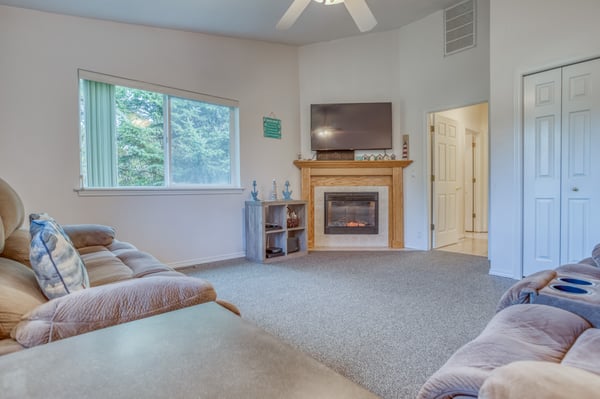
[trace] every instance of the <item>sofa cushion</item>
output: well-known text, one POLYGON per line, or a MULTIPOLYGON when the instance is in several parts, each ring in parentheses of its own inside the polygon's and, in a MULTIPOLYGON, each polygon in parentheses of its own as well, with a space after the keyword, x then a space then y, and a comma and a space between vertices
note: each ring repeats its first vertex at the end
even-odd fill
POLYGON ((136 278, 157 275, 161 275, 182 276, 182 274, 162 263, 150 254, 139 250, 134 246, 129 243, 115 240, 107 247, 97 246, 79 248, 79 252, 87 269, 91 286, 96 286, 132 278, 136 278))
POLYGON ((561 364, 569 366, 580 368, 594 373, 600 375, 600 329, 596 328, 592 328, 583 332, 579 337, 563 359, 561 364))
POLYGON ((4 258, 0 258, 0 339, 9 338, 11 330, 17 325, 24 314, 28 312, 47 301, 38 285, 33 271, 27 267, 10 259, 4 258))
POLYGON ((136 249, 132 250, 124 250, 116 251, 117 257, 132 270, 134 277, 138 278, 162 272, 168 272, 173 271, 173 269, 162 263, 150 254, 136 249))
POLYGON ((23 346, 30 347, 129 321, 151 316, 181 308, 215 300, 216 294, 211 284, 202 279, 183 277, 150 277, 142 279, 134 279, 92 288, 52 300, 36 308, 24 316, 11 335, 23 346))
POLYGON ((91 287, 94 286, 102 285, 124 280, 130 279, 134 277, 132 270, 126 265, 112 252, 105 247, 101 246, 89 247, 80 248, 79 252, 87 270, 91 287))
POLYGON ((24 347, 17 342, 11 338, 6 338, 8 339, 4 339, 0 340, 0 356, 18 351, 24 349, 24 347))
POLYGON ((19 229, 14 232, 6 239, 4 249, 4 250, 0 256, 14 260, 27 266, 31 267, 29 258, 30 254, 30 242, 31 240, 29 230, 19 229))
POLYGON ((418 399, 433 398, 451 398, 462 395, 476 397, 481 386, 494 369, 519 360, 531 360, 560 362, 582 332, 592 327, 586 320, 570 312, 550 306, 531 304, 517 304, 506 308, 496 314, 479 336, 455 352, 447 362, 424 384, 419 393, 418 399))
POLYGON ((31 238, 30 261, 39 285, 46 296, 50 299, 62 296, 81 289, 89 287, 89 282, 87 273, 82 260, 68 237, 59 224, 46 214, 31 214, 30 219, 30 230, 31 238))
POLYGON ((482 386, 479 395, 479 399, 512 399, 535 398, 554 399, 577 398, 596 398, 600 389, 600 377, 584 370, 554 363, 534 361, 518 361, 496 369, 482 386))

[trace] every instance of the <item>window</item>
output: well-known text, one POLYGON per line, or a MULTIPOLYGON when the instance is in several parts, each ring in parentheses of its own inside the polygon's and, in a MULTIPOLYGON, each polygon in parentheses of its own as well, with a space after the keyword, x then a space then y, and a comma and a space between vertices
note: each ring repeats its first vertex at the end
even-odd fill
POLYGON ((80 90, 82 188, 231 188, 239 186, 238 145, 238 104, 234 101, 201 94, 79 70, 80 90))

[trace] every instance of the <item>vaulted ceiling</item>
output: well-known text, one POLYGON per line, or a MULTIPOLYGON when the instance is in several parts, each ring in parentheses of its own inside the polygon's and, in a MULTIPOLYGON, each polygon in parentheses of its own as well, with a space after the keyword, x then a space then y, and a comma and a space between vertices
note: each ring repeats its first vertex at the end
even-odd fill
MULTIPOLYGON (((291 4, 293 0, 172 0, 166 1, 148 0, 0 0, 0 5, 5 5, 62 14, 152 26, 259 40, 294 45, 301 45, 337 39, 361 34, 350 15, 342 3, 328 6, 312 1, 291 28, 283 31, 275 28, 276 24, 291 4)), ((366 0, 378 23, 371 32, 377 32, 396 29, 461 1, 462 0, 366 0)))

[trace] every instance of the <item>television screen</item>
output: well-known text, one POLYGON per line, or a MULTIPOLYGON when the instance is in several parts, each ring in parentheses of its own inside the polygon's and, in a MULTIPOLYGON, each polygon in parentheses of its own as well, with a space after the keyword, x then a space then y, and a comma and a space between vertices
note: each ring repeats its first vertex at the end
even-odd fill
POLYGON ((392 111, 391 102, 383 103, 356 103, 334 104, 311 104, 311 150, 315 151, 338 150, 361 150, 392 149, 392 111))

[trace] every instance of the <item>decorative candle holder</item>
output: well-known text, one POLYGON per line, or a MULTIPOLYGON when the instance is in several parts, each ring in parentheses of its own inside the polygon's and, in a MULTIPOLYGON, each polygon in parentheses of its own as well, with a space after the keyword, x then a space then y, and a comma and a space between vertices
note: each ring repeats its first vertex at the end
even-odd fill
POLYGON ((290 185, 289 181, 286 180, 285 185, 285 191, 282 191, 283 199, 286 200, 291 200, 292 191, 289 190, 289 185, 290 185))
POLYGON ((259 201, 258 195, 258 191, 256 189, 257 183, 256 185, 256 180, 253 180, 252 187, 253 185, 253 191, 251 191, 251 194, 254 201, 259 201))
POLYGON ((277 186, 276 181, 274 178, 272 182, 272 187, 270 199, 274 201, 278 199, 277 190, 277 186))

